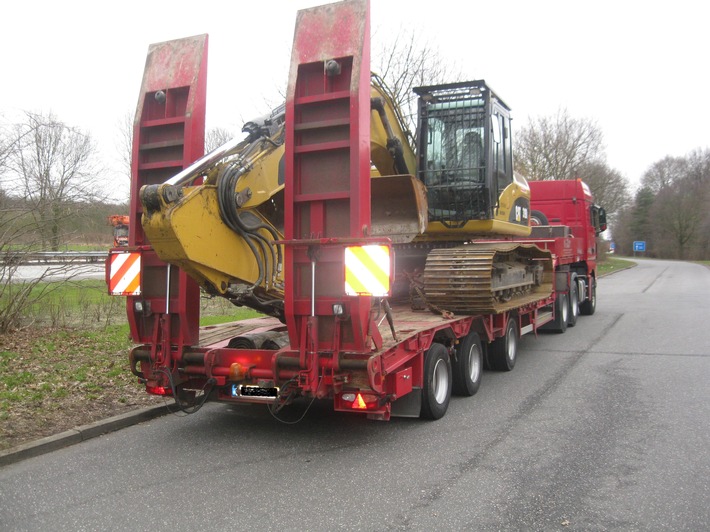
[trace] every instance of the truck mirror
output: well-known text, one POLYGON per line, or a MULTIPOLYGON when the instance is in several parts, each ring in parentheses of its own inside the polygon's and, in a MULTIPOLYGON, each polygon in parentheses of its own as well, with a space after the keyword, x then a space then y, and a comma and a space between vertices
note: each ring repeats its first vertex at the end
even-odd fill
POLYGON ((607 224, 606 213, 605 209, 601 207, 595 206, 598 214, 598 222, 597 235, 607 230, 607 224))

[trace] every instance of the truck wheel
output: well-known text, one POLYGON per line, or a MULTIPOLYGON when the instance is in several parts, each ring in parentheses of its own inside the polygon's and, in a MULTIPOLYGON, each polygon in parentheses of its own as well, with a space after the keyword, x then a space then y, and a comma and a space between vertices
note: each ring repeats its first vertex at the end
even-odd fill
POLYGON ((518 333, 516 324, 514 319, 509 319, 506 328, 505 336, 495 339, 491 344, 489 350, 489 364, 492 369, 500 371, 511 371, 514 367, 517 359, 518 333))
POLYGON ((555 303, 555 319, 551 328, 554 331, 560 333, 564 333, 567 328, 569 316, 569 306, 567 294, 563 293, 558 293, 555 303))
POLYGON ((434 343, 427 352, 425 356, 421 408, 420 414, 422 418, 434 420, 441 418, 447 411, 451 395, 452 371, 450 358, 446 348, 442 344, 434 343))
POLYGON ((567 322, 568 327, 573 327, 575 326, 580 312, 577 283, 576 277, 572 276, 570 284, 568 317, 567 322))
POLYGON ((540 211, 532 210, 530 217, 530 226, 545 226, 549 225, 548 219, 545 214, 540 211))
POLYGON ((591 298, 587 299, 582 303, 580 305, 580 313, 583 315, 592 315, 595 313, 596 305, 596 282, 593 278, 592 281, 591 298))
POLYGON ((482 347, 479 335, 474 332, 470 332, 457 346, 457 355, 452 365, 453 383, 453 394, 459 396, 472 396, 477 393, 481 383, 483 363, 482 351, 482 347))

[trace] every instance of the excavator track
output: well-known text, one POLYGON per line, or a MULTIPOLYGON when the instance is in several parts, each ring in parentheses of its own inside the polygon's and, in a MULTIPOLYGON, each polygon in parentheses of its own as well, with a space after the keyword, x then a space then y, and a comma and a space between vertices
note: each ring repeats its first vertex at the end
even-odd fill
POLYGON ((461 314, 500 313, 528 304, 550 295, 552 291, 552 258, 550 253, 532 245, 512 243, 495 243, 475 242, 461 246, 432 250, 427 257, 423 278, 423 288, 427 304, 431 307, 461 314))

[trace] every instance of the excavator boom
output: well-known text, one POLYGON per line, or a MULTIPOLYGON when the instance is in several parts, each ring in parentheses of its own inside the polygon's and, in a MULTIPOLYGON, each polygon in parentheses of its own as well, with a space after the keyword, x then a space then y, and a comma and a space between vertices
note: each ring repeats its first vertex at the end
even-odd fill
MULTIPOLYGON (((283 240, 284 136, 284 111, 282 105, 267 116, 247 122, 242 129, 247 138, 229 142, 203 157, 163 184, 144 186, 139 195, 144 208, 142 226, 155 251, 162 260, 178 266, 210 293, 228 298, 235 304, 248 306, 264 313, 281 317, 283 313, 283 292, 282 247, 274 243, 283 240)), ((396 243, 410 242, 426 230, 427 220, 426 193, 423 184, 412 175, 416 160, 400 117, 382 81, 373 75, 371 90, 372 236, 386 236, 396 243)))
MULTIPOLYGON (((509 107, 482 80, 417 88, 419 107, 416 154, 396 103, 381 79, 372 74, 370 88, 371 227, 369 237, 386 237, 397 247, 399 284, 394 296, 408 296, 411 287, 402 278, 420 285, 432 309, 446 307, 464 313, 504 311, 527 299, 550 292, 551 255, 510 244, 503 250, 489 241, 530 235, 530 191, 527 181, 513 172, 509 107)), ((163 184, 143 187, 140 196, 144 209, 142 226, 160 259, 180 267, 206 291, 279 318, 284 318, 284 273, 282 244, 284 240, 284 155, 285 115, 283 106, 265 116, 244 125, 245 140, 233 140, 199 160, 163 184)), ((296 133, 317 144, 326 141, 328 127, 299 125, 296 133)))

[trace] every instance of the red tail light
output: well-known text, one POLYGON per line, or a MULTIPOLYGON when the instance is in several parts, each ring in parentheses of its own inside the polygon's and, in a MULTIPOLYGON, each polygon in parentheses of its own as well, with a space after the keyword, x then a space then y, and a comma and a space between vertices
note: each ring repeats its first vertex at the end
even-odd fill
POLYGON ((150 394, 164 396, 172 396, 172 392, 171 389, 160 386, 146 386, 146 392, 150 394))
POLYGON ((355 410, 368 410, 377 409, 380 407, 378 397, 373 394, 356 392, 358 393, 343 393, 341 396, 342 407, 347 408, 351 408, 355 410))

